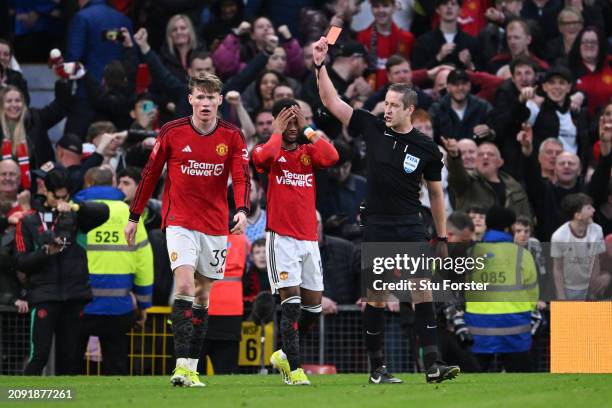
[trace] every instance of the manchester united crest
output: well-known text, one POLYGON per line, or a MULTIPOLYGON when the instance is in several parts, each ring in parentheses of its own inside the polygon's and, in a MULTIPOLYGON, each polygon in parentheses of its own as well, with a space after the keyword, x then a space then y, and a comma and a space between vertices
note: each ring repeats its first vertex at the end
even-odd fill
POLYGON ((288 277, 288 272, 283 271, 283 272, 280 273, 279 276, 281 280, 286 280, 288 277))
POLYGON ((310 165, 312 161, 310 156, 307 154, 302 154, 300 158, 301 163, 306 166, 308 166, 310 165))
POLYGON ((221 143, 216 146, 216 152, 218 155, 222 157, 227 155, 229 150, 227 145, 223 143, 221 143))
POLYGON ((176 251, 172 251, 170 257, 171 261, 174 262, 177 260, 178 256, 178 255, 176 251))

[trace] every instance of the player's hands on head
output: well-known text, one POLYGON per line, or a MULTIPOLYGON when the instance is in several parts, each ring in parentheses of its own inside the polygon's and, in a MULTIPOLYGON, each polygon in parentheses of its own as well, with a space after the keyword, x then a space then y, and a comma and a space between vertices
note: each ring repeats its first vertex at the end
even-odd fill
POLYGON ((300 130, 304 128, 305 126, 309 125, 306 120, 300 107, 298 106, 292 106, 291 109, 297 122, 298 129, 300 130))
POLYGON ((312 44, 313 50, 313 60, 316 65, 320 65, 324 62, 327 55, 328 50, 328 46, 327 39, 323 35, 320 39, 312 44))
POLYGON ((240 211, 234 215, 233 220, 235 224, 233 228, 232 228, 230 232, 235 235, 239 235, 244 233, 246 229, 247 219, 246 215, 244 212, 240 211))
POLYGON ((291 108, 283 108, 274 120, 272 124, 272 128, 273 134, 278 134, 282 135, 287 128, 289 122, 295 118, 295 114, 291 108))
POLYGON ((132 221, 128 221, 128 223, 124 230, 125 238, 128 244, 128 246, 134 246, 135 242, 135 237, 137 230, 138 225, 137 223, 132 221))

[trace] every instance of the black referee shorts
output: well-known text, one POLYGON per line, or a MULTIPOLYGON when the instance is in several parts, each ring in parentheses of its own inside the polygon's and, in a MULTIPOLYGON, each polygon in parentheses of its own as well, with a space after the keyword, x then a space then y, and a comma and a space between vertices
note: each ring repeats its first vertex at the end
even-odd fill
POLYGON ((419 213, 408 215, 368 215, 364 230, 364 242, 427 242, 425 229, 419 213))

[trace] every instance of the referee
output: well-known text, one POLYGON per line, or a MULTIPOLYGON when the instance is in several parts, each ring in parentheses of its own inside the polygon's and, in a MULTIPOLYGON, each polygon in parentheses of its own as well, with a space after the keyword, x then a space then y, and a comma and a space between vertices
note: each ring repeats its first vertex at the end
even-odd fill
MULTIPOLYGON (((366 196, 367 208, 367 218, 363 242, 426 242, 425 230, 418 214, 420 182, 423 176, 427 184, 438 241, 447 241, 445 223, 444 196, 441 184, 442 156, 436 144, 412 126, 411 119, 417 100, 417 94, 406 84, 392 84, 385 95, 384 122, 365 110, 354 110, 338 96, 324 64, 328 49, 327 38, 322 37, 313 46, 313 57, 318 81, 319 95, 325 107, 353 134, 364 134, 366 146, 366 161, 368 180, 366 196)), ((454 378, 460 371, 459 366, 446 366, 439 358, 437 335, 437 325, 433 307, 431 292, 420 292, 420 299, 414 299, 417 328, 421 346, 423 348, 427 382, 439 382, 454 378)), ((371 368, 370 383, 401 383, 401 380, 388 373, 383 360, 384 316, 385 301, 367 302, 363 317, 364 336, 371 368)))

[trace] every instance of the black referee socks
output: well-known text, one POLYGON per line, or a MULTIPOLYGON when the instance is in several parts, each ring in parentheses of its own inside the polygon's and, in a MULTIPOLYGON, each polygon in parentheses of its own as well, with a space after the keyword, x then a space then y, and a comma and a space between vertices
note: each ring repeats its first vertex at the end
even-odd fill
POLYGON ((298 321, 300 318, 300 296, 295 296, 287 299, 281 303, 281 320, 280 325, 282 344, 282 349, 286 356, 291 370, 295 370, 300 367, 299 341, 298 330, 298 321))
POLYGON ((191 335, 189 357, 191 359, 199 359, 200 357, 205 338, 208 325, 208 308, 203 305, 201 305, 194 303, 192 307, 192 319, 193 331, 191 335))
POLYGON ((363 317, 364 335, 366 348, 370 363, 370 368, 372 371, 383 365, 383 346, 385 322, 384 308, 378 308, 367 304, 364 311, 363 317))
MULTIPOLYGON (((192 300, 187 300, 178 297, 182 295, 177 295, 172 307, 172 311, 170 316, 172 324, 172 329, 174 336, 175 359, 176 359, 189 357, 190 349, 190 342, 193 330, 192 317, 192 300)), ((186 298, 190 297, 184 296, 186 298)))
POLYGON ((432 302, 424 302, 426 303, 415 304, 415 320, 416 328, 419 338, 420 345, 423 351, 423 358, 426 371, 435 361, 439 359, 437 332, 437 323, 432 302))

